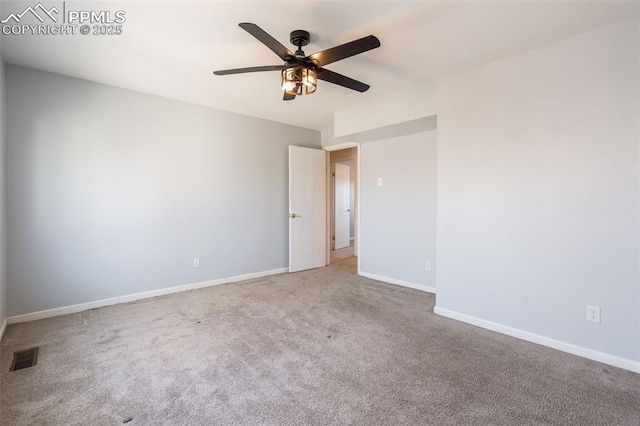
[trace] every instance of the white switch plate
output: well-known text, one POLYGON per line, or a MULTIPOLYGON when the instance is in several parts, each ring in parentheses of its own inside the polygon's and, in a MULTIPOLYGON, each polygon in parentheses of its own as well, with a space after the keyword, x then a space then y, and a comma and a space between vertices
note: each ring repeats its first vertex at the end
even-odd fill
POLYGON ((383 187, 383 179, 382 177, 378 177, 377 180, 377 186, 381 187, 382 185, 383 187))
POLYGON ((432 266, 431 261, 427 261, 425 265, 425 269, 428 271, 431 271, 432 270, 432 266))
POLYGON ((587 305, 587 321, 591 321, 593 322, 600 323, 600 307, 598 306, 587 305))
POLYGON ((199 268, 200 266, 200 259, 198 258, 194 258, 193 261, 193 268, 199 268))

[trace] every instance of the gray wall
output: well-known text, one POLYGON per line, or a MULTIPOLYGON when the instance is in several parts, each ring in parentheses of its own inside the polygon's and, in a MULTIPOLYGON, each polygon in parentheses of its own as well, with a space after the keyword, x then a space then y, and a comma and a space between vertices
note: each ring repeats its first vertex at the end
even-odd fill
POLYGON ((6 216, 6 137, 5 131, 6 115, 6 103, 5 66, 1 54, 0 57, 0 326, 7 315, 7 254, 6 233, 7 229, 6 216))
POLYGON ((437 308, 633 361, 640 361, 640 230, 639 95, 640 91, 639 22, 637 17, 599 28, 438 81, 428 88, 398 93, 384 102, 370 103, 361 109, 335 113, 336 136, 413 118, 438 114, 438 236, 437 308), (601 306, 601 324, 586 321, 586 305, 601 306))
POLYGON ((313 131, 21 67, 7 66, 8 135, 8 315, 14 315, 184 284, 286 267, 288 263, 288 154, 287 145, 320 147, 320 132, 313 131), (191 265, 194 257, 200 257, 201 267, 195 270, 191 265))
POLYGON ((438 307, 632 360, 640 360, 639 205, 638 163, 640 70, 637 19, 601 28, 450 79, 441 88, 442 103, 438 113, 438 307), (586 305, 601 306, 601 324, 586 321, 586 305))
POLYGON ((437 182, 436 157, 437 131, 430 131, 361 145, 360 216, 360 271, 428 287, 435 287, 436 253, 436 186, 437 182), (425 264, 427 260, 432 261, 432 271, 426 271, 425 264), (377 187, 377 177, 383 177, 383 186, 377 187))

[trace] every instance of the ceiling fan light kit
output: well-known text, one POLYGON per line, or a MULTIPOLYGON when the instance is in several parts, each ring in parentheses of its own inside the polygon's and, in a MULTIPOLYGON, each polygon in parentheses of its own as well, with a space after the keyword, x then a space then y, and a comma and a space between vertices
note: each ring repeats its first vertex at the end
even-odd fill
POLYGON ((284 93, 283 100, 293 100, 296 96, 313 94, 316 90, 318 79, 361 92, 368 90, 371 86, 322 67, 328 64, 380 47, 380 41, 372 35, 307 56, 301 49, 310 42, 310 34, 303 30, 296 30, 290 33, 290 42, 297 47, 295 54, 288 49, 255 24, 251 23, 242 23, 238 25, 244 29, 269 48, 285 62, 283 65, 263 66, 216 71, 214 75, 224 75, 268 71, 281 71, 281 87, 284 93))
MULTIPOLYGON (((310 66, 300 66, 296 63, 293 67, 285 63, 286 68, 282 71, 281 89, 288 95, 308 95, 314 93, 317 88, 317 72, 310 66)), ((310 41, 310 34, 304 30, 296 30, 291 32, 290 36, 290 40, 292 44, 298 47, 295 53, 296 58, 304 59, 305 57, 302 47, 308 45, 310 41)))
POLYGON ((293 67, 291 68, 287 68, 282 71, 282 79, 281 86, 284 92, 293 95, 308 95, 314 93, 317 88, 317 73, 312 69, 308 67, 293 67))

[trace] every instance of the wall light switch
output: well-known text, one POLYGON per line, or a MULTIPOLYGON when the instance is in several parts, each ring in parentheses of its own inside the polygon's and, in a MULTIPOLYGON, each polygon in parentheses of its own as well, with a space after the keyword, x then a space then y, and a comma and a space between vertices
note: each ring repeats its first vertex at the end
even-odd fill
POLYGON ((193 268, 199 268, 200 266, 200 259, 198 258, 194 258, 193 261, 193 268))
POLYGON ((382 177, 378 177, 377 180, 377 186, 381 187, 382 185, 383 187, 383 179, 382 177))

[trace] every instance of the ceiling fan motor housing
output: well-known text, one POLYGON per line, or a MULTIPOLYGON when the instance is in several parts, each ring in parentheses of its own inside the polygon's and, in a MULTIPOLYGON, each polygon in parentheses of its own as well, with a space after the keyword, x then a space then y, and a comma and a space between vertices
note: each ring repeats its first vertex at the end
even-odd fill
POLYGON ((290 33, 290 40, 292 44, 298 47, 305 46, 309 44, 310 40, 310 33, 304 30, 295 30, 290 33))

